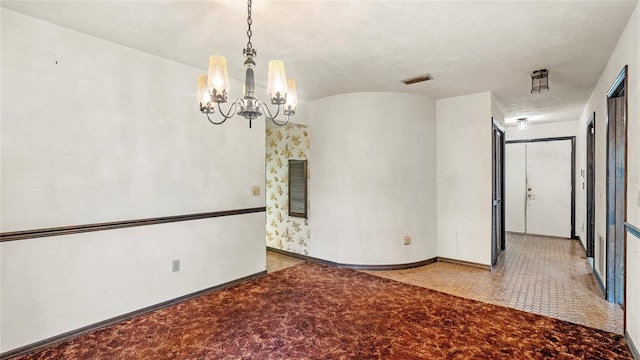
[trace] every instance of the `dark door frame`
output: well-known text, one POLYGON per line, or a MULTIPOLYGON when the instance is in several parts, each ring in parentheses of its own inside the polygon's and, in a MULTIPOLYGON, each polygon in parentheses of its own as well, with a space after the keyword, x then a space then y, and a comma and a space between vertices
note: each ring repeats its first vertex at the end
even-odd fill
POLYGON ((542 138, 519 140, 512 140, 506 141, 506 144, 519 143, 546 142, 550 141, 554 141, 571 140, 571 239, 578 239, 576 235, 575 228, 575 191, 576 173, 575 169, 576 159, 576 136, 566 136, 564 137, 558 137, 542 138))
POLYGON ((628 111, 627 76, 628 66, 625 66, 615 80, 607 93, 607 170, 606 174, 607 184, 607 199, 606 208, 607 224, 606 233, 607 237, 606 244, 606 295, 608 301, 620 304, 625 311, 626 295, 626 233, 624 224, 626 220, 627 159, 627 141, 628 137, 626 115, 628 111), (614 98, 623 98, 620 108, 612 108, 611 103, 614 98), (622 112, 622 124, 617 123, 619 110, 622 112), (623 127, 621 132, 619 126, 623 127), (613 114, 614 119, 610 119, 613 114))
MULTIPOLYGON (((595 160, 595 128, 596 115, 594 111, 587 124, 586 135, 586 191, 586 241, 586 256, 593 259, 595 255, 595 160)), ((592 259, 592 266, 596 266, 592 259)))
POLYGON ((499 252, 506 250, 506 233, 504 200, 505 198, 505 168, 505 129, 492 117, 492 195, 493 199, 492 224, 492 265, 496 265, 499 252), (496 138, 498 134, 501 140, 497 143, 496 138))

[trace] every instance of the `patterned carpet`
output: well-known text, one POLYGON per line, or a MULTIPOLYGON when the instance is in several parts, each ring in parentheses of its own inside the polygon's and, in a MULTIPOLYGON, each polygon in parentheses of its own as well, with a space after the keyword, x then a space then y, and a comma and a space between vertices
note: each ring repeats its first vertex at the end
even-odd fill
POLYGON ((542 316, 462 298, 377 277, 368 274, 311 263, 304 263, 240 285, 212 293, 87 334, 19 359, 446 359, 633 359, 622 336, 542 316))

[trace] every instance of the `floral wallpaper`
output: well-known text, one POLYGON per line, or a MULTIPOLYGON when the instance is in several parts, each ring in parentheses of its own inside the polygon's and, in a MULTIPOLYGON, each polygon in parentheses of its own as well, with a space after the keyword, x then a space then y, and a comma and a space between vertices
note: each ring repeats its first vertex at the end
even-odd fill
MULTIPOLYGON (((310 233, 308 219, 288 216, 288 159, 295 159, 303 160, 308 158, 310 146, 309 131, 307 126, 295 124, 287 124, 285 127, 266 129, 266 207, 267 220, 266 229, 266 246, 300 254, 308 255, 308 248, 310 233)), ((309 170, 310 164, 307 164, 309 170)))

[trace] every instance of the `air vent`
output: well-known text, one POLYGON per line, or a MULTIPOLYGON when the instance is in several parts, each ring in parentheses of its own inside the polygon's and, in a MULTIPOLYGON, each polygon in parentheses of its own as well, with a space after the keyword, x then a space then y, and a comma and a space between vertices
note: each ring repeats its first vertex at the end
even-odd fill
POLYGON ((407 85, 427 81, 432 79, 431 75, 429 74, 425 74, 427 75, 423 75, 412 78, 406 79, 401 81, 407 85))

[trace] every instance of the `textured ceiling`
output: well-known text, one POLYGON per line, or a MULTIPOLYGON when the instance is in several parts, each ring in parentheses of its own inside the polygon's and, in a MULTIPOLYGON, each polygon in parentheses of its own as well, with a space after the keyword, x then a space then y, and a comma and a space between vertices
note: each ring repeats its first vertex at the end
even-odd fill
MULTIPOLYGON (((422 94, 436 99, 488 91, 495 93, 509 124, 519 117, 529 117, 532 122, 574 120, 578 118, 637 2, 632 1, 275 1, 253 0, 253 45, 258 51, 256 77, 257 84, 265 87, 268 59, 285 60, 287 75, 297 78, 299 98, 309 101, 340 93, 374 91, 392 91, 422 94), (530 72, 541 68, 550 69, 550 92, 530 95, 530 72), (428 73, 435 79, 424 83, 405 85, 400 80, 428 73)), ((226 55, 231 78, 244 79, 242 50, 246 44, 246 3, 238 1, 2 1, 3 7, 146 52, 205 70, 209 54, 226 55)), ((389 104, 389 113, 393 114, 393 104, 389 104)))

